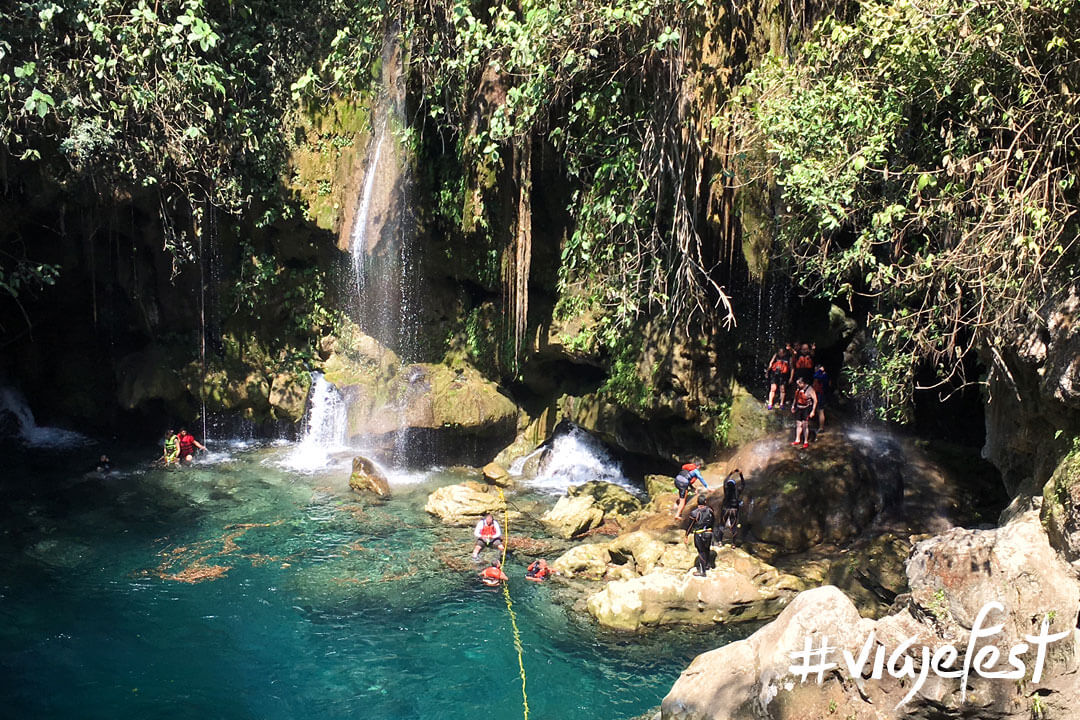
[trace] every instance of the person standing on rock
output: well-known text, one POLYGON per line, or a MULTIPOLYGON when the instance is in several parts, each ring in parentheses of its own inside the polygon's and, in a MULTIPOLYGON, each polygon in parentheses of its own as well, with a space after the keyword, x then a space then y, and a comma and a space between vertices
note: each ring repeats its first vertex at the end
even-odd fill
POLYGON ((698 556, 696 563, 695 575, 705 576, 708 570, 713 567, 711 555, 711 550, 715 520, 714 514, 707 504, 706 496, 700 493, 697 497, 697 506, 689 514, 689 521, 684 541, 688 541, 690 535, 694 534, 694 541, 698 556))
POLYGON ((825 408, 830 389, 830 379, 823 365, 818 364, 815 370, 813 376, 812 386, 817 396, 817 428, 816 433, 819 435, 824 432, 825 416, 825 408))
POLYGON ((723 544, 727 528, 731 528, 733 546, 738 540, 739 523, 738 518, 739 510, 742 504, 742 494, 745 488, 745 479, 740 469, 735 468, 724 481, 720 528, 719 532, 718 543, 723 544), (734 480, 737 474, 739 481, 734 480))
POLYGON ((704 488, 708 490, 708 486, 699 470, 699 465, 696 463, 687 463, 682 466, 681 471, 675 477, 674 483, 679 495, 679 499, 674 512, 674 517, 679 519, 685 506, 687 497, 693 487, 695 481, 700 481, 704 488))
POLYGON ((501 552, 503 548, 503 542, 501 528, 491 513, 487 513, 477 524, 474 529, 474 535, 476 542, 472 555, 474 560, 478 558, 480 551, 486 547, 492 547, 501 552))
POLYGON ((816 393, 803 377, 796 377, 796 388, 792 404, 791 411, 795 416, 796 424, 796 434, 792 446, 800 446, 800 437, 802 438, 801 443, 803 449, 809 448, 809 418, 813 416, 817 409, 818 402, 816 393))
POLYGON ((783 407, 786 403, 786 390, 791 381, 792 370, 789 353, 787 347, 781 347, 773 356, 767 369, 767 373, 769 384, 769 392, 767 402, 767 410, 774 410, 774 401, 779 389, 779 402, 776 407, 783 407))

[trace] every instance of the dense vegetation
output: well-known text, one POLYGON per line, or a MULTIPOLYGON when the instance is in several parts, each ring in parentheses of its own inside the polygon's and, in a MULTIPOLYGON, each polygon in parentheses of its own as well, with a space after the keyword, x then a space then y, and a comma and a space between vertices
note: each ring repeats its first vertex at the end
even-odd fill
MULTIPOLYGON (((219 3, 211 0, 19 0, 0 9, 0 128, 8 164, 37 169, 72 192, 153 193, 178 266, 197 257, 208 208, 262 227, 302 214, 283 187, 296 115, 344 97, 361 104, 371 91, 387 36, 401 41, 410 96, 408 144, 419 154, 439 146, 447 157, 425 159, 444 169, 428 189, 438 231, 499 259, 506 296, 508 348, 515 360, 526 345, 531 244, 534 157, 553 158, 566 182, 568 229, 561 241, 556 314, 590 319, 569 344, 604 356, 613 372, 608 390, 625 405, 642 401, 631 338, 647 324, 718 329, 736 320, 723 273, 736 262, 741 218, 730 210, 732 195, 781 192, 783 211, 769 227, 771 267, 792 273, 806 291, 864 314, 874 334, 873 361, 853 377, 857 387, 881 392, 894 417, 902 417, 917 367, 928 362, 950 387, 964 382, 969 355, 994 362, 996 350, 1054 291, 1076 284, 1077 130, 1080 126, 1077 3, 1070 0, 867 0, 854 4, 716 5, 699 0, 562 0, 219 3), (509 185, 517 195, 511 223, 499 215, 494 198, 509 185), (767 27, 780 24, 766 45, 747 28, 767 27)), ((265 287, 294 284, 310 288, 304 311, 323 313, 321 280, 277 265, 272 249, 244 247, 234 280, 236 309, 257 316, 265 287)), ((27 239, 9 233, 1 240, 0 286, 13 296, 32 282, 52 282, 56 270, 38 261, 27 239)))

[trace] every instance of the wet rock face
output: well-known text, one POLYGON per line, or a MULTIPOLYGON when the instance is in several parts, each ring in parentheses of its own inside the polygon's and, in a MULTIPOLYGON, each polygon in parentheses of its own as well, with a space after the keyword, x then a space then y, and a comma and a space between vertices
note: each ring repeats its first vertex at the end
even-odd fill
POLYGON ((1080 559, 1080 450, 1073 450, 1059 465, 1043 489, 1041 519, 1047 531, 1051 545, 1062 553, 1066 560, 1074 563, 1080 559))
POLYGON ((371 493, 380 498, 390 498, 391 492, 388 481, 371 460, 362 456, 355 456, 352 463, 352 470, 349 480, 350 487, 355 491, 361 493, 371 493))
POLYGON ((902 462, 887 462, 889 452, 900 454, 899 448, 883 446, 875 458, 867 447, 824 436, 811 450, 780 452, 756 472, 747 486, 746 496, 752 501, 744 505, 743 516, 753 537, 777 546, 784 553, 797 553, 822 543, 843 543, 859 535, 885 510, 897 509, 903 493, 902 462))

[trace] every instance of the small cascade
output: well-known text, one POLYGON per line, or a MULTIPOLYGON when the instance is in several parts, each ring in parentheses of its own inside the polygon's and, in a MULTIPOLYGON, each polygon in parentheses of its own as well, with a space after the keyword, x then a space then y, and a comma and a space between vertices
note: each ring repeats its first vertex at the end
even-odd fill
POLYGON ((357 295, 361 296, 363 292, 368 258, 367 238, 371 207, 372 197, 386 135, 385 123, 380 126, 372 158, 367 168, 361 196, 351 234, 350 246, 353 269, 355 277, 357 295))
POLYGON ((566 433, 556 436, 551 442, 546 457, 542 459, 537 477, 528 483, 534 487, 557 492, 565 492, 568 487, 596 480, 616 484, 633 491, 637 491, 624 474, 621 464, 601 442, 584 430, 575 426, 566 433))
POLYGON ((58 428, 38 426, 31 410, 24 397, 16 390, 9 388, 0 388, 0 419, 6 415, 11 417, 21 439, 28 446, 38 448, 61 448, 85 445, 93 441, 79 433, 58 428))
POLYGON ((319 373, 314 373, 308 404, 305 427, 300 441, 284 460, 283 464, 291 469, 309 472, 326 468, 334 460, 333 455, 347 449, 346 439, 347 425, 347 409, 345 401, 338 389, 319 373))

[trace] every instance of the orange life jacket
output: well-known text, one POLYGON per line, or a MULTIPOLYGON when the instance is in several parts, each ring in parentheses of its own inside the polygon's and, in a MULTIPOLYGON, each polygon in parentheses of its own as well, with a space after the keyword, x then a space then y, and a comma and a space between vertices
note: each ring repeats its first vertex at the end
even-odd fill
POLYGON ((698 469, 697 465, 693 463, 687 463, 682 466, 682 470, 689 472, 698 469))
POLYGON ((796 357, 795 364, 795 369, 811 369, 812 371, 814 365, 812 356, 807 354, 800 354, 796 357))
POLYGON ((539 561, 536 561, 529 566, 526 575, 526 579, 536 582, 541 582, 547 578, 550 574, 550 568, 547 566, 542 567, 539 565, 539 561))
POLYGON ((480 531, 481 538, 492 538, 496 537, 496 528, 494 523, 488 526, 485 522, 480 531))
POLYGON ((796 405, 802 407, 810 406, 812 403, 808 393, 807 394, 806 389, 796 389, 795 400, 796 405))
POLYGON ((487 585, 494 586, 507 579, 506 575, 502 571, 501 569, 493 566, 490 566, 480 573, 482 583, 487 585))
POLYGON ((782 374, 787 374, 790 369, 789 362, 785 359, 777 358, 770 367, 770 370, 782 374))

